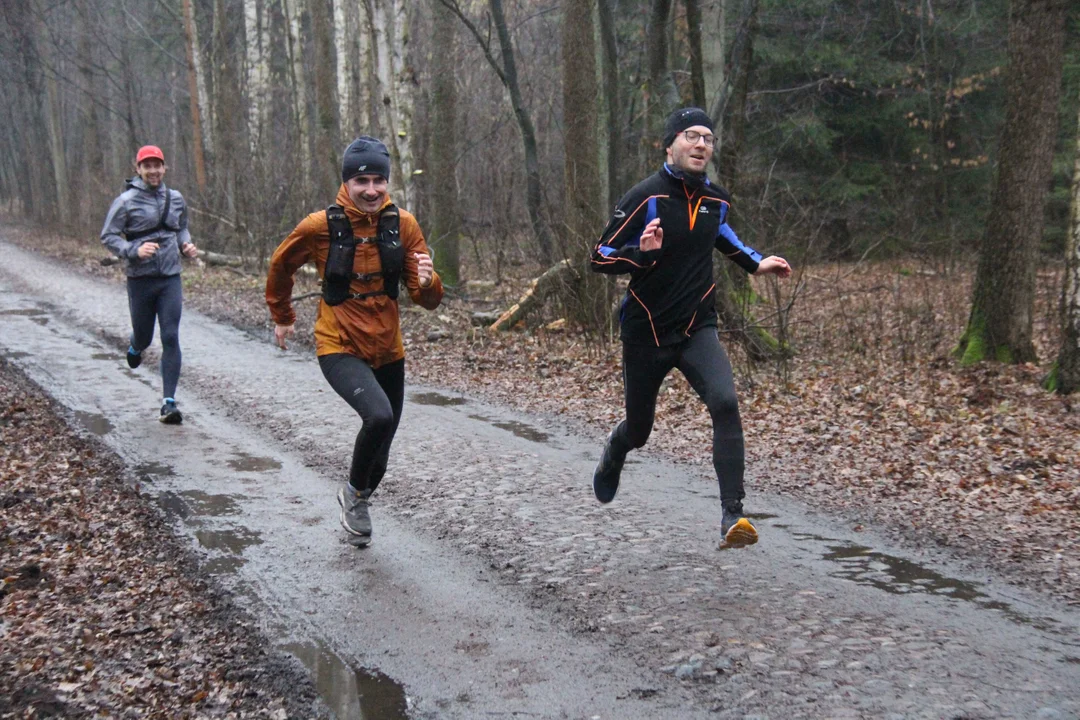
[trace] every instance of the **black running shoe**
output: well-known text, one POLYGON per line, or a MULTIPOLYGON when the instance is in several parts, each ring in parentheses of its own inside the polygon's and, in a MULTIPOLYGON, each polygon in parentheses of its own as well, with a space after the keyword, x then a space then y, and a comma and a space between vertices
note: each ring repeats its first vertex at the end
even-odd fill
POLYGON ((749 520, 744 516, 741 501, 723 503, 723 511, 721 527, 722 539, 720 546, 722 549, 748 546, 754 544, 758 541, 758 535, 756 530, 749 520))
POLYGON ((130 345, 126 354, 126 360, 129 367, 133 369, 139 367, 142 361, 141 353, 136 353, 130 345))
POLYGON ((615 447, 616 428, 609 436, 600 459, 594 471, 593 482, 594 493, 598 501, 605 504, 610 503, 616 496, 619 485, 621 473, 625 460, 626 454, 615 447))
POLYGON ((177 406, 175 400, 168 400, 162 405, 160 413, 159 421, 165 424, 178 425, 182 423, 183 419, 182 415, 177 406))

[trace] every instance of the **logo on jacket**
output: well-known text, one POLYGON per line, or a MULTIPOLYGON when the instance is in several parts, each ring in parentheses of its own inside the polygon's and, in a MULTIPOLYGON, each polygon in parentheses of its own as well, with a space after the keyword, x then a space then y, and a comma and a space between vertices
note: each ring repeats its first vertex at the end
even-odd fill
POLYGON ((613 216, 616 219, 621 219, 625 217, 625 213, 624 211, 620 209, 616 209, 613 216))
POLYGON ((707 207, 702 206, 704 207, 700 207, 699 212, 701 214, 709 214, 707 207))

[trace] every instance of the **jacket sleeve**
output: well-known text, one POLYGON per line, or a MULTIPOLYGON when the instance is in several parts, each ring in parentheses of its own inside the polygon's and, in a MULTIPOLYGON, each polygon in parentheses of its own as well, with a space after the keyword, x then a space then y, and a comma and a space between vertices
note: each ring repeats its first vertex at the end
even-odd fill
POLYGON ((742 243, 727 222, 728 205, 724 202, 721 213, 721 222, 715 244, 716 249, 745 270, 749 275, 757 271, 762 255, 752 248, 742 243))
POLYGON ((174 200, 178 200, 181 207, 181 211, 179 219, 179 229, 177 235, 178 248, 182 248, 187 244, 191 242, 191 238, 188 226, 188 210, 185 199, 179 192, 175 192, 174 200))
POLYGON ((431 254, 418 223, 415 218, 402 212, 400 223, 401 235, 405 252, 403 275, 409 295, 413 302, 429 310, 435 310, 441 302, 444 292, 443 285, 438 273, 433 273, 432 284, 425 288, 420 288, 418 276, 418 261, 414 253, 431 254))
POLYGON ((590 264, 593 271, 609 274, 627 273, 653 266, 662 254, 662 249, 645 252, 640 249, 640 237, 645 227, 656 215, 656 196, 648 197, 632 191, 622 198, 614 211, 612 217, 593 251, 590 264))
POLYGON ((128 218, 128 211, 126 197, 122 194, 115 199, 110 208, 100 235, 102 243, 106 248, 119 258, 130 259, 136 257, 139 243, 126 240, 122 235, 126 226, 128 218))
POLYGON ((320 229, 326 230, 325 213, 314 213, 303 220, 276 249, 270 261, 267 277, 265 294, 267 304, 274 322, 279 325, 292 325, 296 318, 291 302, 295 272, 313 256, 314 240, 320 229))

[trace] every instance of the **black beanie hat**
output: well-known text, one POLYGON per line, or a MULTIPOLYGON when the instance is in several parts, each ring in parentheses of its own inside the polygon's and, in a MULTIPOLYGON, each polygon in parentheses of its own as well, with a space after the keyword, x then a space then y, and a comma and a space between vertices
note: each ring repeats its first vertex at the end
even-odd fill
POLYGON ((680 108, 672 113, 666 121, 663 141, 665 149, 671 146, 678 134, 690 127, 698 125, 707 127, 710 131, 714 131, 714 123, 704 110, 696 107, 680 108))
POLYGON ((390 176, 390 158, 389 153, 385 145, 377 139, 364 135, 354 140, 345 150, 342 161, 342 182, 361 174, 377 174, 389 180, 390 176))

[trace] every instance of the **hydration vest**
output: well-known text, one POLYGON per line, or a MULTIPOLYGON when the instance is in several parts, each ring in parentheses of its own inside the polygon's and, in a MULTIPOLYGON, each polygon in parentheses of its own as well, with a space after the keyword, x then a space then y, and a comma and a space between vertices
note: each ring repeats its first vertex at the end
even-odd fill
POLYGON ((358 240, 354 237, 351 223, 340 205, 332 205, 327 208, 326 214, 330 238, 330 244, 322 284, 322 298, 328 305, 336 306, 350 299, 360 299, 385 294, 395 301, 398 297, 400 280, 404 265, 405 252, 400 238, 398 209, 391 203, 380 213, 375 238, 358 240), (358 274, 353 271, 356 246, 361 243, 376 241, 382 270, 374 273, 358 274), (383 290, 363 293, 352 293, 349 288, 353 279, 368 281, 377 277, 383 277, 383 290))
POLYGON ((173 227, 168 224, 168 220, 171 203, 171 193, 167 187, 165 187, 165 202, 163 211, 158 223, 155 227, 144 231, 132 232, 124 231, 125 238, 129 241, 135 241, 165 229, 175 232, 179 232, 179 227, 173 227))

